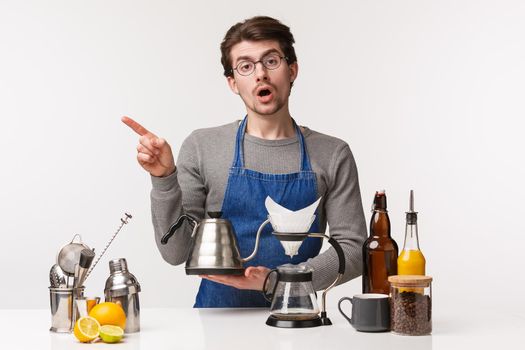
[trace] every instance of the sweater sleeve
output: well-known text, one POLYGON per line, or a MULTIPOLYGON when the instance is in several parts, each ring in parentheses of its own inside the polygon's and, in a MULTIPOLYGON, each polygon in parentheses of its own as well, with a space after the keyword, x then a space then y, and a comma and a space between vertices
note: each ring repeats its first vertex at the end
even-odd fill
POLYGON ((152 188, 150 196, 151 200, 151 210, 156 244, 164 260, 173 265, 178 265, 183 263, 187 260, 191 239, 192 227, 186 219, 183 225, 175 232, 166 245, 159 243, 162 237, 182 214, 188 214, 200 221, 204 217, 206 190, 200 173, 197 148, 190 135, 182 144, 178 156, 175 173, 163 178, 151 176, 152 188))
MULTIPOLYGON (((329 186, 324 201, 324 209, 329 229, 329 235, 336 240, 341 246, 345 256, 345 273, 340 284, 362 275, 362 246, 366 238, 366 227, 359 186, 357 169, 354 158, 348 145, 344 145, 334 153, 334 159, 331 165, 329 186)), ((334 248, 330 247, 329 249, 315 257, 308 260, 305 264, 314 269, 313 276, 313 283, 316 290, 326 289, 336 278, 338 273, 338 257, 334 248)))

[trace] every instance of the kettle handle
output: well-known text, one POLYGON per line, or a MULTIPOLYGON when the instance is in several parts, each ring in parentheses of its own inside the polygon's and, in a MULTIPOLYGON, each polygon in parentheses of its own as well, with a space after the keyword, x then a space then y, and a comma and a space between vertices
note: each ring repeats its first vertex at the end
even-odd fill
MULTIPOLYGON (((188 219, 192 225, 193 227, 193 231, 195 231, 195 228, 198 224, 196 219, 195 218, 188 214, 182 214, 178 219, 170 228, 167 233, 165 233, 163 237, 161 239, 161 244, 163 245, 167 244, 168 241, 174 233, 182 224, 184 220, 184 219, 188 219)), ((192 235, 193 237, 193 233, 192 231, 192 235)))
POLYGON ((272 302, 276 289, 278 280, 279 280, 279 273, 277 269, 272 269, 267 275, 264 281, 262 290, 263 296, 267 301, 272 302), (275 283, 271 294, 268 294, 267 285, 268 282, 270 278, 270 275, 275 272, 277 275, 277 279, 275 283))
POLYGON ((255 242, 255 246, 253 251, 250 256, 249 256, 245 258, 241 258, 241 262, 246 262, 252 259, 256 256, 258 249, 259 243, 259 239, 260 235, 262 232, 264 227, 269 223, 270 223, 270 219, 268 219, 262 223, 259 228, 257 232, 255 242))

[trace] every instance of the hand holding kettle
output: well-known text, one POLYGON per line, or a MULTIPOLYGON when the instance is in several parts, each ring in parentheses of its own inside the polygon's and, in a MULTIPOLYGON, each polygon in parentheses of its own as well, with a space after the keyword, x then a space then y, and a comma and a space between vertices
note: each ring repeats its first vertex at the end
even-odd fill
POLYGON ((129 117, 125 116, 120 119, 140 136, 137 148, 137 159, 140 165, 153 176, 160 177, 164 177, 173 173, 176 169, 173 154, 170 146, 165 139, 160 138, 129 117))
POLYGON ((264 282, 268 274, 271 270, 263 266, 250 266, 245 269, 244 275, 237 276, 235 275, 200 275, 200 277, 219 283, 233 287, 239 289, 253 290, 262 291, 264 282))

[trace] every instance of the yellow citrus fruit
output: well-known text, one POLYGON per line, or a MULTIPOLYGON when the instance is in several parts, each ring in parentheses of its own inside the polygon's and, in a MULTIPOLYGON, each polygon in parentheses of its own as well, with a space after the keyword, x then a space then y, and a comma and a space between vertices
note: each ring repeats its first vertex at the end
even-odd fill
POLYGON ((100 327, 99 335, 103 342, 108 343, 116 343, 120 341, 123 337, 124 333, 123 329, 117 326, 107 325, 105 325, 100 327))
POLYGON ((74 332, 75 337, 81 342, 85 343, 90 342, 97 338, 99 334, 100 325, 97 320, 91 317, 87 316, 86 317, 82 317, 75 323, 74 332))
POLYGON ((112 325, 117 326, 124 329, 126 324, 126 316, 124 311, 120 305, 112 302, 104 302, 97 305, 93 307, 89 313, 89 315, 97 320, 101 326, 108 325, 112 325))

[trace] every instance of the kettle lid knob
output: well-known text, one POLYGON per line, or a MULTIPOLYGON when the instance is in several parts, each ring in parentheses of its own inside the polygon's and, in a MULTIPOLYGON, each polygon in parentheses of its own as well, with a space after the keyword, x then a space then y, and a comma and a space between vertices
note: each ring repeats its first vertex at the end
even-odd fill
POLYGON ((222 211, 209 211, 208 213, 209 217, 213 219, 217 219, 221 218, 222 214, 222 211))

